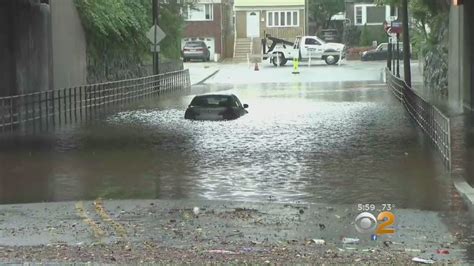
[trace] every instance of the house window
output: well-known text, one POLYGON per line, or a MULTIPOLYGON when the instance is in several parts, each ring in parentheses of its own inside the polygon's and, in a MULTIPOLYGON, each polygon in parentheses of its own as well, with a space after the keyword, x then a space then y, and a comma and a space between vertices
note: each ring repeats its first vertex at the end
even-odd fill
POLYGON ((206 4, 204 5, 205 7, 205 19, 207 20, 211 20, 213 19, 212 4, 206 4))
POLYGON ((389 20, 390 18, 391 11, 389 6, 378 6, 374 4, 358 4, 354 6, 354 25, 383 25, 384 22, 389 20))
POLYGON ((192 8, 189 6, 185 7, 182 13, 183 13, 183 17, 188 21, 212 21, 213 19, 213 4, 197 4, 192 8))
POLYGON ((362 25, 363 23, 363 7, 361 6, 357 6, 355 9, 355 24, 358 25, 362 25))
POLYGON ((299 11, 268 11, 267 14, 267 27, 298 27, 299 25, 299 11))

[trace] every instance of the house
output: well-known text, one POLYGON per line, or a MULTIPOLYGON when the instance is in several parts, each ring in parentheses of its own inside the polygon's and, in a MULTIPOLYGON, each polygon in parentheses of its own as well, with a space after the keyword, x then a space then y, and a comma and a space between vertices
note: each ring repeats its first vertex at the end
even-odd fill
POLYGON ((235 30, 237 38, 241 38, 264 37, 264 32, 275 37, 286 39, 293 41, 296 36, 304 35, 306 26, 305 13, 305 0, 261 0, 257 1, 253 0, 235 0, 234 8, 235 16, 235 30))
POLYGON ((370 0, 363 2, 352 0, 345 0, 346 12, 346 20, 349 24, 361 27, 366 25, 370 27, 378 27, 383 26, 385 21, 390 21, 390 17, 399 15, 397 8, 392 11, 390 6, 378 6, 370 0))
POLYGON ((221 58, 228 56, 232 56, 233 48, 233 39, 232 14, 232 4, 231 0, 197 0, 193 6, 189 6, 183 10, 183 15, 186 23, 181 44, 182 49, 187 41, 203 40, 207 44, 211 53, 210 58, 212 60, 217 61, 221 58))
POLYGON ((305 0, 235 0, 234 6, 235 40, 234 61, 244 61, 248 54, 257 54, 261 53, 261 40, 267 33, 274 37, 285 39, 293 42, 297 36, 301 36, 305 34, 306 25, 305 6, 305 0))
POLYGON ((349 0, 345 0, 346 17, 345 18, 345 29, 347 30, 354 31, 353 27, 358 30, 358 33, 353 33, 352 36, 359 36, 358 40, 354 39, 349 42, 352 43, 358 43, 358 45, 367 46, 375 41, 376 43, 386 42, 388 38, 384 28, 384 23, 393 20, 398 17, 398 9, 394 8, 392 9, 389 5, 383 6, 377 6, 374 2, 369 0, 363 1, 349 0))

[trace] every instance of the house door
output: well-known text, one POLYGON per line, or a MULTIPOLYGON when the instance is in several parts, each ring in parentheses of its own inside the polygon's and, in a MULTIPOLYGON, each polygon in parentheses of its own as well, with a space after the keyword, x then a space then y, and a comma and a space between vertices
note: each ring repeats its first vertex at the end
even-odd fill
POLYGON ((253 11, 251 12, 247 12, 247 37, 260 37, 260 13, 257 11, 253 11))

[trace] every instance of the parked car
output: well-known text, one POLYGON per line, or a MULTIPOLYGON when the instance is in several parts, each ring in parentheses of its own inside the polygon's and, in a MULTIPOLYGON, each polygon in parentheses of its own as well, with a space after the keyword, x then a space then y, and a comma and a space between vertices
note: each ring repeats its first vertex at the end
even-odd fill
POLYGON ((188 61, 192 59, 199 59, 203 61, 210 61, 210 54, 209 47, 202 41, 189 41, 191 42, 186 42, 182 51, 182 52, 183 61, 188 61))
POLYGON ((231 120, 236 119, 248 113, 247 109, 249 105, 245 104, 242 105, 239 99, 235 95, 231 94, 208 94, 204 95, 195 96, 188 107, 185 113, 185 119, 198 120, 231 120))
MULTIPOLYGON (((383 60, 387 60, 388 54, 388 43, 380 43, 376 49, 367 51, 362 53, 361 59, 362 61, 383 60)), ((398 45, 400 46, 400 50, 398 54, 399 58, 402 59, 403 57, 403 42, 398 45)), ((392 46, 394 58, 396 59, 397 57, 396 46, 397 48, 396 44, 393 44, 392 46)))

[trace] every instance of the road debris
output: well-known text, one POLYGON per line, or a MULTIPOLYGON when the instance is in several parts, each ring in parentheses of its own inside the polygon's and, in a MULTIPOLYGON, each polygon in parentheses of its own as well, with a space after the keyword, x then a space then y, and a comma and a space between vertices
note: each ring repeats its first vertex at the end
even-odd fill
POLYGON ((199 207, 194 207, 193 210, 194 215, 197 216, 199 215, 200 211, 199 207))
POLYGON ((312 239, 312 243, 316 244, 317 245, 324 245, 326 244, 325 240, 321 239, 312 239))
POLYGON ((438 254, 442 254, 445 255, 449 254, 449 251, 445 249, 439 249, 435 252, 438 254))
POLYGON ((355 244, 359 243, 360 240, 357 238, 347 238, 345 236, 342 240, 342 243, 345 244, 355 244))
POLYGON ((227 250, 217 249, 219 250, 209 250, 208 253, 217 254, 225 254, 234 255, 239 253, 227 250))
POLYGON ((433 260, 420 258, 418 257, 414 257, 412 260, 413 262, 425 264, 433 264, 436 262, 433 260))

